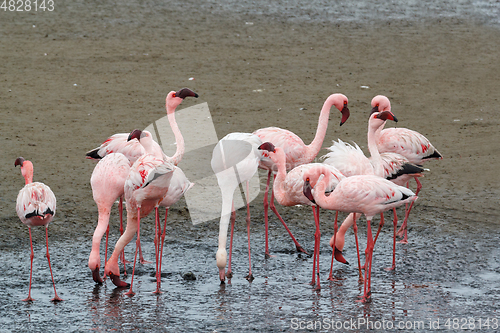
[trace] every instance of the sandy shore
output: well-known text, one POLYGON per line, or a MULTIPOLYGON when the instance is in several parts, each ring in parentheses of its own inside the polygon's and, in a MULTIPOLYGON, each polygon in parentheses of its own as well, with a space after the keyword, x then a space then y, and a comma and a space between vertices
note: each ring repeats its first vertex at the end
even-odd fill
POLYGON ((431 172, 423 179, 424 189, 417 205, 442 208, 457 216, 497 221, 500 214, 498 207, 500 191, 497 170, 500 137, 497 118, 500 41, 500 32, 493 28, 452 19, 421 24, 402 21, 375 25, 311 23, 292 23, 281 20, 270 21, 259 17, 217 17, 196 13, 192 16, 180 15, 180 10, 149 12, 151 19, 138 23, 131 17, 107 18, 104 10, 95 15, 85 11, 76 22, 62 8, 55 16, 48 13, 13 15, 2 13, 0 53, 1 68, 0 103, 2 143, 0 214, 2 224, 15 221, 15 196, 24 183, 19 171, 14 168, 15 157, 22 156, 35 162, 35 179, 50 185, 58 198, 58 218, 67 221, 93 223, 96 213, 89 182, 94 163, 84 159, 84 154, 112 134, 144 127, 164 115, 164 100, 168 91, 187 86, 199 93, 200 99, 184 101, 182 108, 207 101, 219 138, 232 131, 249 132, 265 126, 279 126, 294 131, 307 143, 313 139, 322 102, 332 93, 341 92, 349 96, 351 117, 343 127, 338 127, 338 114, 332 113, 324 148, 337 138, 366 146, 366 123, 372 97, 378 94, 388 95, 399 121, 398 126, 411 128, 427 136, 446 158, 428 163, 431 172))

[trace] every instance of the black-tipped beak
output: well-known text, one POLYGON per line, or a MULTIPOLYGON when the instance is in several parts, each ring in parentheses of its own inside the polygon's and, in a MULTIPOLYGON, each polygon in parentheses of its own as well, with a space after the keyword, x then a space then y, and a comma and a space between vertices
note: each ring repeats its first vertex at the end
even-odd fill
POLYGON ((335 247, 334 252, 334 256, 337 262, 343 263, 349 265, 349 264, 345 258, 343 256, 342 251, 338 250, 337 247, 335 247))
POLYGON ((374 106, 371 110, 370 115, 374 113, 379 112, 379 106, 378 105, 374 106))
POLYGON ((346 122, 350 115, 350 112, 347 106, 348 105, 344 105, 343 109, 341 110, 342 116, 341 120, 340 125, 341 126, 346 122))
POLYGON ((262 144, 257 148, 260 150, 267 150, 267 151, 275 153, 275 146, 270 142, 266 142, 262 144))
POLYGON ((178 97, 184 99, 187 97, 193 97, 198 98, 198 94, 194 92, 188 88, 183 88, 175 93, 175 97, 178 97))
POLYGON ((395 115, 390 111, 384 111, 380 113, 376 116, 379 119, 386 121, 387 120, 392 120, 396 122, 398 122, 398 121, 395 115))
POLYGON ((304 182, 303 191, 304 196, 314 204, 316 204, 316 203, 312 194, 312 188, 309 181, 307 180, 304 182))
POLYGON ((127 141, 129 141, 133 139, 135 139, 140 140, 140 139, 142 132, 141 130, 136 129, 132 131, 129 135, 127 141))
POLYGON ((15 164, 13 165, 17 166, 20 165, 22 167, 25 160, 23 157, 19 157, 15 160, 15 164))

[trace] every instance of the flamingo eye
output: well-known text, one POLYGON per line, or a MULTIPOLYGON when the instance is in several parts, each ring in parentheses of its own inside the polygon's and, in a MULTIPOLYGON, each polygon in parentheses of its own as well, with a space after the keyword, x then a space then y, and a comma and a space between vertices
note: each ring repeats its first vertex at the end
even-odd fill
POLYGON ((176 95, 177 94, 173 93, 172 97, 176 97, 176 95))
POLYGON ((309 182, 310 180, 310 178, 308 176, 306 179, 306 182, 309 182))

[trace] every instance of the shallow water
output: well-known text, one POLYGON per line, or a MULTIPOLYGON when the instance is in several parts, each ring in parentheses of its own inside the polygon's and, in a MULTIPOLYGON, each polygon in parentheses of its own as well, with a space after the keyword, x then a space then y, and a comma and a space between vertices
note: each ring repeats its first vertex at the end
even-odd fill
MULTIPOLYGON (((54 304, 50 302, 53 292, 44 253, 43 234, 38 229, 34 231, 35 252, 32 303, 21 302, 27 295, 29 272, 29 246, 26 241, 26 229, 10 230, 18 239, 0 253, 5 273, 0 280, 4 296, 0 300, 3 315, 0 319, 1 327, 22 331, 94 331, 151 329, 162 331, 178 330, 215 332, 234 331, 288 331, 315 323, 317 329, 327 330, 339 321, 350 321, 348 331, 365 331, 364 320, 396 325, 416 325, 423 320, 425 325, 414 331, 428 331, 429 320, 440 323, 441 329, 445 329, 446 319, 455 318, 467 322, 497 318, 500 295, 500 252, 497 241, 498 225, 463 221, 448 221, 444 212, 417 206, 418 216, 411 220, 408 245, 397 244, 397 270, 391 273, 382 268, 390 266, 392 255, 391 227, 384 228, 375 247, 372 302, 365 304, 356 302, 362 293, 362 284, 358 284, 354 237, 348 232, 344 254, 350 265, 336 264, 334 270, 335 283, 327 281, 329 258, 328 238, 331 233, 333 213, 322 213, 323 233, 321 248, 321 291, 315 292, 309 284, 311 278, 312 258, 292 251, 293 245, 277 220, 271 219, 271 251, 276 257, 264 260, 262 214, 254 213, 252 232, 252 266, 255 279, 251 284, 243 278, 248 272, 246 233, 241 214, 236 226, 233 262, 234 277, 230 284, 219 285, 214 258, 214 247, 217 237, 217 221, 192 227, 186 222, 169 222, 162 274, 162 295, 155 296, 154 264, 137 265, 134 283, 135 297, 124 296, 126 289, 116 288, 108 279, 103 286, 95 285, 86 266, 90 244, 84 239, 50 239, 50 249, 57 289, 64 302, 54 304), (196 281, 185 281, 182 276, 190 271, 196 275, 196 281)), ((300 242, 310 251, 313 244, 312 227, 307 225, 310 213, 307 208, 294 208, 284 213, 284 218, 304 217, 305 222, 289 224, 300 242)), ((146 258, 151 260, 155 257, 151 234, 151 221, 143 223, 142 241, 146 258)), ((364 250, 365 222, 360 222, 360 243, 364 250)), ((133 246, 129 246, 126 255, 130 261, 133 257, 133 246)), ((117 236, 115 227, 110 240, 112 244, 117 236)), ((387 223, 391 224, 389 213, 387 223)))

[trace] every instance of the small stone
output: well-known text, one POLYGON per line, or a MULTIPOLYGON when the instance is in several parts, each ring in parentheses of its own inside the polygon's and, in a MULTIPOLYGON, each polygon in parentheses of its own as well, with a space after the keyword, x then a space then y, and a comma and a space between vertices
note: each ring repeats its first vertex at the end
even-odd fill
POLYGON ((183 275, 183 279, 187 281, 192 281, 196 280, 196 276, 192 272, 188 272, 183 275))

